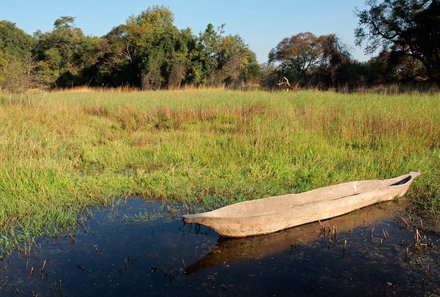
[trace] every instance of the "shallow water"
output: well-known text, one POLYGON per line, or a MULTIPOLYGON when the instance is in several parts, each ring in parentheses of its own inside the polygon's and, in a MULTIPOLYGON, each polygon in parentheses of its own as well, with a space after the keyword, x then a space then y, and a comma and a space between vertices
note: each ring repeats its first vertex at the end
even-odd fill
POLYGON ((89 218, 79 225, 77 234, 56 238, 42 238, 37 240, 37 245, 28 256, 21 252, 15 252, 0 261, 0 296, 355 296, 420 296, 440 294, 440 233, 421 231, 421 239, 415 244, 415 227, 420 227, 391 203, 371 207, 321 223, 310 224, 269 235, 242 239, 222 239, 210 229, 200 225, 186 225, 181 221, 179 211, 174 208, 165 207, 158 202, 130 199, 125 204, 121 200, 118 206, 96 209, 89 213, 89 218))

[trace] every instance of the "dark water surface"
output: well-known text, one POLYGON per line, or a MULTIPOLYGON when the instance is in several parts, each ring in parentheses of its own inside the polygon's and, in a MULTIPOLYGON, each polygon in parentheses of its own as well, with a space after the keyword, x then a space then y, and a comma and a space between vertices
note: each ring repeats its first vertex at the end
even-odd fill
POLYGON ((0 261, 0 296, 222 296, 440 296, 440 237, 439 233, 423 231, 419 222, 413 222, 409 216, 396 212, 392 203, 375 206, 324 222, 306 225, 270 235, 241 239, 220 239, 216 233, 203 226, 183 224, 177 209, 163 206, 160 202, 145 202, 140 199, 131 199, 117 206, 92 210, 87 220, 80 224, 76 234, 59 238, 42 238, 37 241, 37 245, 28 256, 21 252, 15 252, 0 261), (421 232, 416 243, 416 226, 421 232))

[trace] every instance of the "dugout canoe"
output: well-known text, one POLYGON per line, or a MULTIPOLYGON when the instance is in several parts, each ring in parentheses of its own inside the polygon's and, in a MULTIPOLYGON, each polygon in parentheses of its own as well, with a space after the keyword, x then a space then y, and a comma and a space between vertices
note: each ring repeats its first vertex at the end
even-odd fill
POLYGON ((208 226, 224 237, 244 237, 268 234, 308 223, 339 216, 376 203, 390 200, 404 195, 415 178, 421 174, 418 172, 411 172, 405 175, 385 180, 369 180, 349 182, 317 189, 302 193, 277 196, 237 203, 208 212, 183 215, 184 223, 196 223, 208 226))
MULTIPOLYGON (((231 265, 245 261, 250 261, 263 259, 279 253, 288 249, 294 246, 301 246, 309 244, 321 238, 327 238, 334 241, 342 233, 349 232, 354 229, 361 227, 372 226, 376 223, 394 217, 405 208, 406 203, 402 201, 396 203, 388 201, 385 207, 375 205, 351 212, 345 215, 332 218, 328 220, 306 224, 266 235, 238 238, 229 238, 219 237, 215 246, 213 246, 209 252, 203 255, 195 262, 185 267, 185 273, 192 274, 205 269, 225 265, 231 265)), ((377 234, 382 235, 378 229, 377 234)))

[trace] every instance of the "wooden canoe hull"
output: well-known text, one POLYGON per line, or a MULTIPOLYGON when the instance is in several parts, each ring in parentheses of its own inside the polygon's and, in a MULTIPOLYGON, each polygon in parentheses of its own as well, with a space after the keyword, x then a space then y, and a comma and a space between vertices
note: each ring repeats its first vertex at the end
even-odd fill
POLYGON ((378 221, 393 217, 403 207, 402 203, 389 203, 384 208, 376 206, 368 207, 351 213, 318 223, 317 222, 303 225, 273 233, 267 235, 239 238, 228 238, 220 237, 216 245, 212 247, 211 251, 184 269, 187 274, 191 274, 204 269, 220 265, 238 263, 238 262, 262 259, 281 252, 288 249, 293 246, 304 245, 317 240, 321 236, 326 237, 326 230, 322 231, 324 226, 329 228, 327 236, 333 236, 333 228, 338 234, 343 233, 362 226, 367 226, 378 221))
POLYGON ((420 173, 412 172, 395 178, 384 180, 358 181, 322 188, 299 194, 285 195, 238 203, 212 211, 193 215, 184 215, 183 218, 186 223, 196 223, 205 225, 213 229, 223 237, 243 237, 267 234, 319 220, 323 220, 342 215, 350 212, 379 202, 391 200, 404 195, 413 181, 420 173))

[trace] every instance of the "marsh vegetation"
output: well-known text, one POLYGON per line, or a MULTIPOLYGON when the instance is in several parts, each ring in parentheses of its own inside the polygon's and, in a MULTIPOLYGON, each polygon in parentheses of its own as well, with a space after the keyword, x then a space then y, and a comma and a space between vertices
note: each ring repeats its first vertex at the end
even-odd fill
POLYGON ((0 115, 0 228, 2 247, 6 248, 20 244, 33 236, 48 233, 54 234, 76 226, 79 211, 93 205, 111 203, 115 197, 139 196, 185 202, 189 207, 197 205, 207 209, 245 200, 287 193, 295 193, 350 180, 393 177, 414 170, 420 170, 422 174, 405 197, 425 216, 435 218, 440 209, 440 99, 438 94, 375 94, 369 93, 347 94, 313 91, 271 93, 267 92, 245 92, 218 90, 204 90, 137 92, 79 90, 75 92, 38 92, 19 95, 0 94, 0 115))

